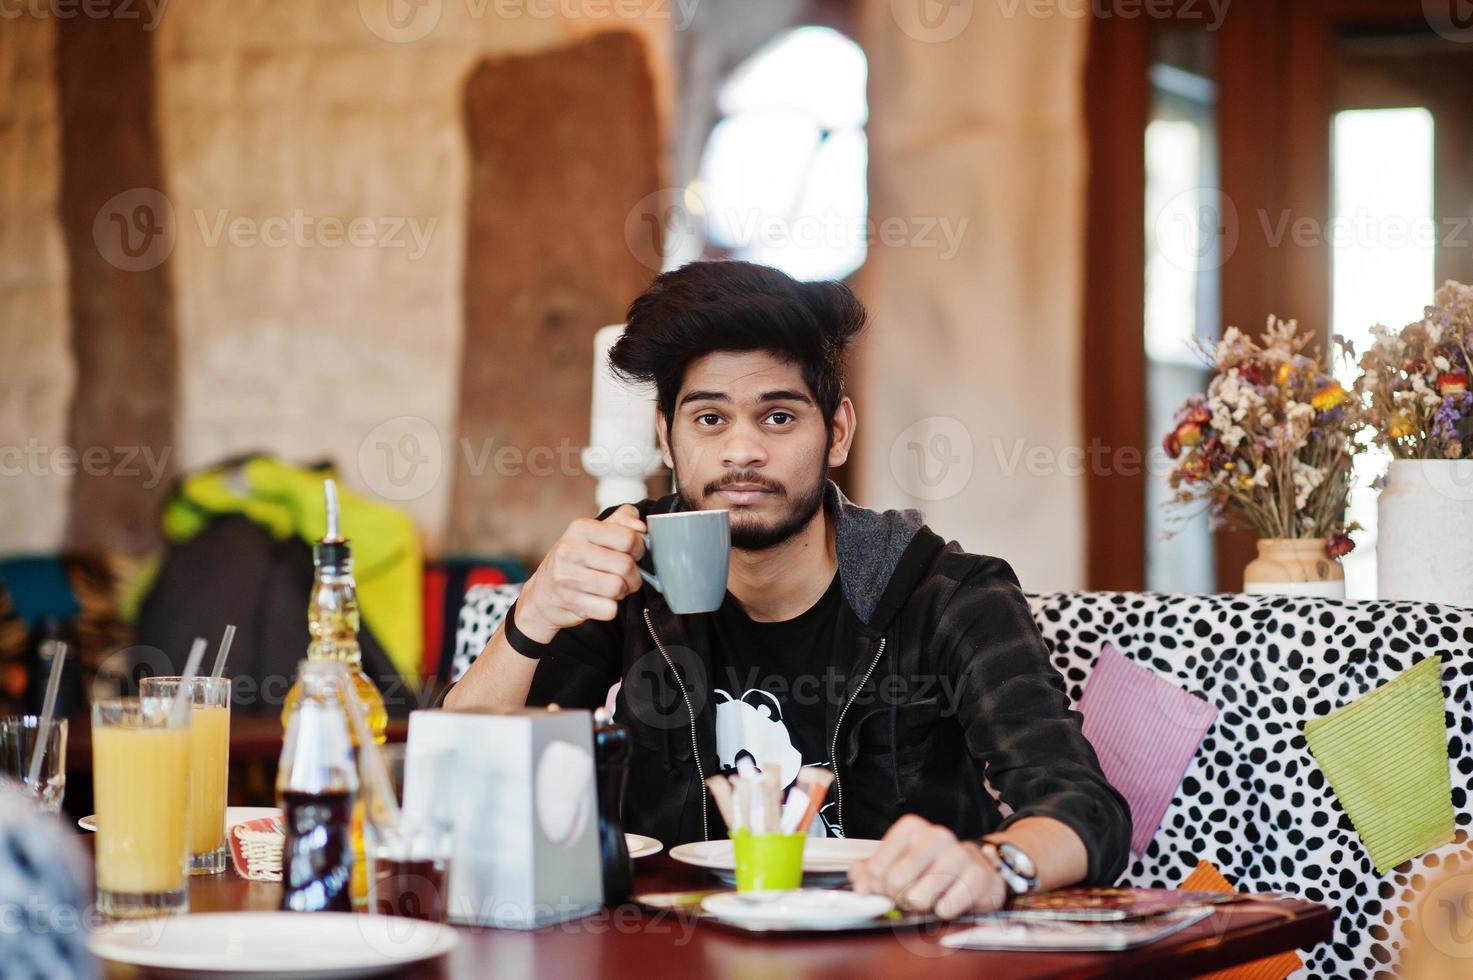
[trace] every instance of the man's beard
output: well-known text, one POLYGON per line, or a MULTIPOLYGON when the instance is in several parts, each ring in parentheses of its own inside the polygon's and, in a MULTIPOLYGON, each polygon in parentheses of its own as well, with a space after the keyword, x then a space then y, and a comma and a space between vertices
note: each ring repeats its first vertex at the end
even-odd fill
MULTIPOLYGON (((731 531, 731 543, 734 548, 749 551, 767 550, 785 542, 804 529, 822 507, 828 480, 828 465, 826 457, 822 462, 816 482, 800 497, 792 499, 785 513, 769 526, 751 526, 739 523, 734 517, 740 512, 734 510, 731 531)), ((744 483, 757 484, 783 500, 790 500, 786 487, 754 473, 738 472, 706 485, 704 495, 708 498, 726 486, 744 483)), ((677 472, 677 492, 683 510, 701 510, 701 505, 687 494, 677 472)))

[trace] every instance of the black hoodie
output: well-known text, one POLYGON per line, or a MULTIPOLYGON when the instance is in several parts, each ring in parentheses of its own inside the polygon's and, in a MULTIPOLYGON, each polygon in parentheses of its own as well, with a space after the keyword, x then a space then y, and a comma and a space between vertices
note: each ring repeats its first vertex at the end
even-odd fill
MULTIPOLYGON (((834 522, 842 604, 830 675, 821 686, 835 774, 832 820, 848 838, 878 838, 902 814, 915 813, 968 838, 996 831, 1027 815, 1059 819, 1078 833, 1089 854, 1088 884, 1112 883, 1126 867, 1132 823, 1126 801, 1106 780, 1087 741, 1011 567, 1000 559, 966 553, 928 529, 916 511, 874 511, 854 505, 831 482, 824 503, 834 522), (983 778, 1014 811, 1004 819, 983 778)), ((591 707, 603 703, 608 688, 622 679, 614 717, 631 728, 633 748, 623 814, 626 829, 671 844, 722 837, 726 831, 703 783, 716 769, 715 705, 712 695, 708 616, 672 614, 659 593, 647 585, 624 600, 614 622, 590 622, 558 632, 536 673, 528 703, 591 707)), ((681 509, 677 496, 637 504, 642 517, 681 509)))

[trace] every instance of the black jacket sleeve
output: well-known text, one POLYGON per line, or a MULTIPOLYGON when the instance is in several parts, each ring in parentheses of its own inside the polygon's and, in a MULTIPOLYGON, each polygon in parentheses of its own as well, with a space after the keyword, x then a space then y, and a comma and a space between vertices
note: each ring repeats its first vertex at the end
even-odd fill
POLYGON ((576 627, 559 630, 549 645, 549 651, 539 660, 526 701, 528 706, 543 706, 555 703, 563 707, 594 709, 603 705, 609 688, 622 678, 622 643, 620 617, 611 622, 588 620, 576 627))
POLYGON ((1126 799, 1106 781, 1096 754, 1082 733, 1082 717, 1070 708, 1062 677, 1049 661, 1047 648, 1011 566, 999 559, 984 557, 976 570, 964 578, 942 612, 936 633, 945 667, 957 681, 963 695, 958 713, 970 753, 984 764, 987 779, 1013 811, 1001 827, 1030 816, 1049 816, 1069 826, 1082 840, 1090 857, 1087 884, 1112 884, 1128 865, 1131 818, 1126 799))

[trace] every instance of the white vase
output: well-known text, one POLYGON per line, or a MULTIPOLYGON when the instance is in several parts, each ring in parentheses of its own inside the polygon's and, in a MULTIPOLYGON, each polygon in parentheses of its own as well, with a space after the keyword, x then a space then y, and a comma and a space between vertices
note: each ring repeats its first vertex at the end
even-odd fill
POLYGON ((1380 493, 1378 503, 1377 554, 1378 598, 1426 601, 1473 607, 1473 506, 1473 459, 1451 460, 1424 460, 1393 459, 1384 489, 1380 493))
POLYGON ((1248 594, 1274 594, 1336 599, 1345 598, 1344 571, 1339 561, 1327 557, 1327 538, 1309 539, 1258 539, 1257 544, 1258 557, 1246 566, 1244 572, 1244 592, 1248 594))

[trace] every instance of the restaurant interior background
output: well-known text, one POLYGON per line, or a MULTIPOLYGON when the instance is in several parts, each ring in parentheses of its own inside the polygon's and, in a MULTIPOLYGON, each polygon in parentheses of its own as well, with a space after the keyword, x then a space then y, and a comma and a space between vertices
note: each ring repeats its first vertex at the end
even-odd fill
MULTIPOLYGON (((299 466, 330 462, 349 491, 403 515, 406 547, 431 569, 465 561, 532 565, 570 519, 593 511, 595 482, 578 456, 589 440, 595 338, 658 271, 702 256, 749 258, 811 278, 850 280, 874 317, 850 376, 861 419, 856 456, 837 478, 868 506, 919 506, 945 535, 1012 562, 1026 589, 1237 590, 1252 541, 1195 524, 1164 540, 1165 458, 1158 447, 1175 405, 1207 376, 1187 342, 1284 315, 1321 339, 1414 319, 1444 278, 1468 279, 1473 210, 1473 27, 1433 0, 246 0, 0 0, 0 567, 18 612, 3 633, 5 697, 19 699, 37 616, 65 576, 89 667, 124 645, 167 546, 160 513, 184 477, 253 452, 299 466)), ((1374 591, 1374 495, 1367 472, 1356 515, 1367 525, 1346 568, 1352 598, 1374 591)), ((434 601, 404 612, 415 652, 429 657, 434 601)))

